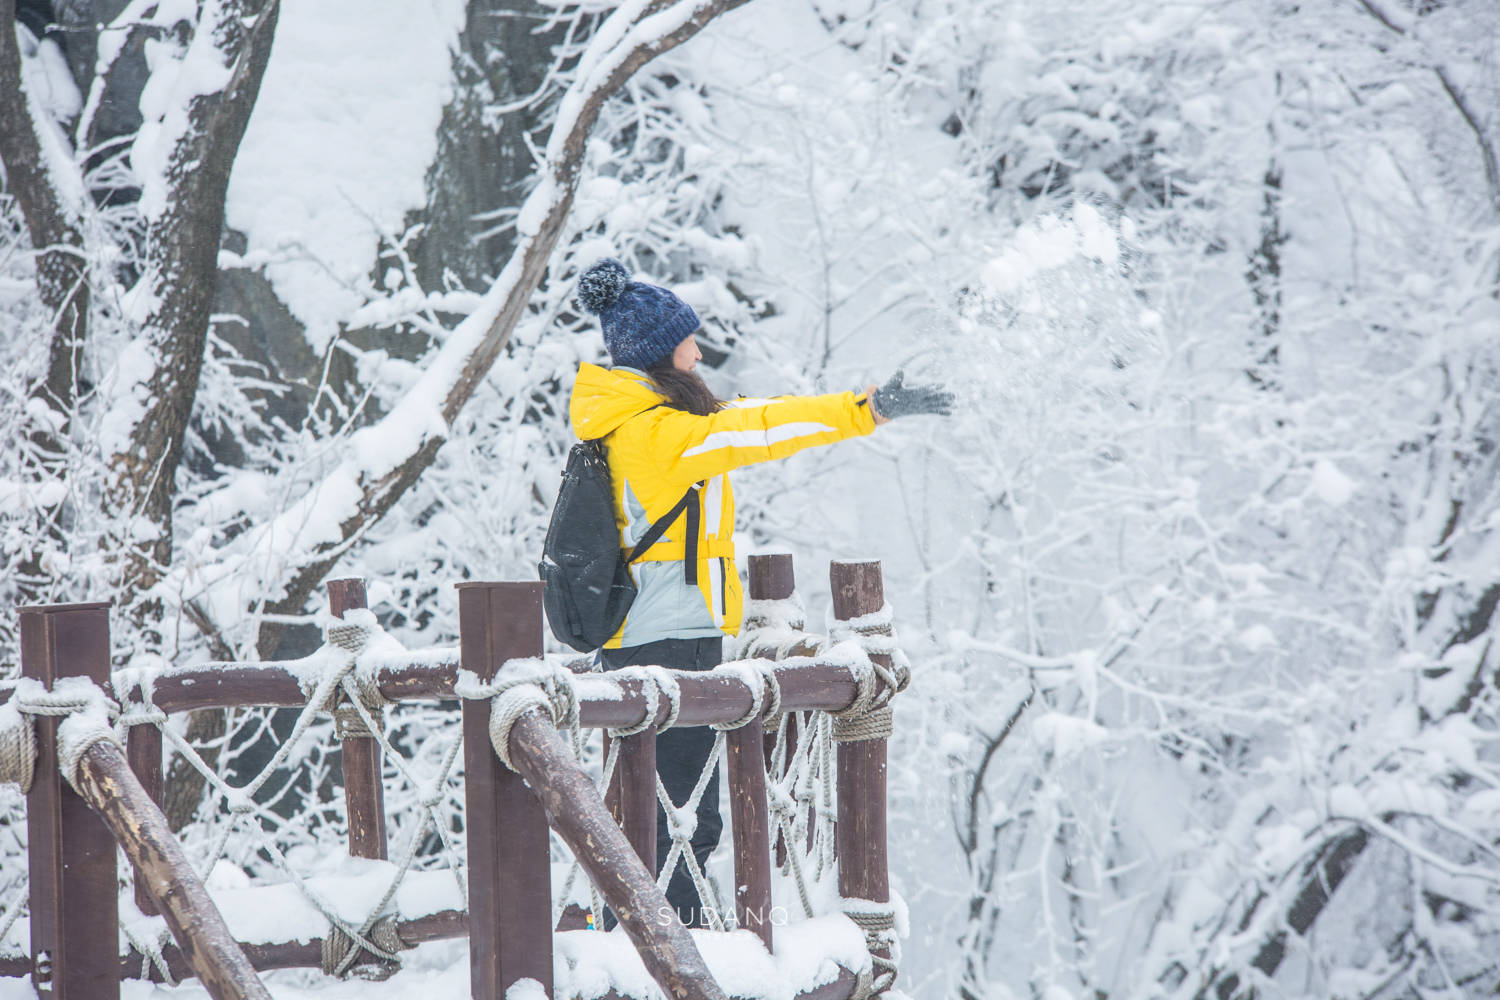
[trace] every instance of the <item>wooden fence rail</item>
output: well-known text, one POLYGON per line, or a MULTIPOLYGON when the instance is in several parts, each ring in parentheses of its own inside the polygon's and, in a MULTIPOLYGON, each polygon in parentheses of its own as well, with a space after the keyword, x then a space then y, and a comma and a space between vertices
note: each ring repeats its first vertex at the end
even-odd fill
MULTIPOLYGON (((571 678, 582 728, 647 728, 623 739, 613 784, 603 802, 543 711, 527 712, 510 728, 510 770, 490 747, 490 700, 463 700, 469 912, 447 911, 395 923, 404 944, 468 935, 473 998, 500 998, 518 979, 534 979, 552 994, 552 903, 548 830, 566 841, 669 996, 713 1000, 723 996, 684 928, 649 916, 669 909, 654 879, 656 858, 655 731, 666 715, 638 676, 582 673, 571 678)), ((159 958, 172 977, 197 976, 215 998, 266 997, 253 970, 319 966, 322 941, 240 945, 233 940, 162 817, 162 734, 154 724, 131 725, 124 754, 108 740, 94 743, 81 758, 73 789, 57 767, 59 720, 40 716, 36 724, 40 753, 28 802, 32 903, 30 963, 0 959, 0 975, 28 974, 57 1000, 118 997, 120 977, 141 973, 141 955, 118 956, 115 893, 114 843, 120 843, 135 868, 135 895, 142 912, 163 915, 178 943, 159 958)), ((312 691, 296 664, 211 664, 168 669, 148 678, 126 672, 120 691, 110 691, 108 605, 88 604, 21 609, 23 670, 50 688, 63 677, 85 676, 132 712, 148 706, 168 714, 207 707, 305 707, 312 691)), ((385 701, 455 699, 460 668, 489 680, 510 660, 541 657, 543 625, 540 583, 460 583, 460 649, 361 660, 385 701)), ((757 718, 726 733, 736 923, 773 949, 771 909, 772 832, 767 804, 767 761, 776 742, 757 718)), ((885 739, 839 743, 837 771, 839 890, 845 898, 889 901, 885 835, 885 739)), ((357 725, 340 726, 350 855, 382 859, 387 855, 380 741, 357 725)), ((791 755, 797 745, 793 711, 845 711, 857 700, 860 686, 847 664, 803 662, 772 666, 791 755)), ((672 672, 680 692, 676 725, 731 724, 751 713, 757 691, 734 673, 672 672)), ((834 563, 831 572, 836 619, 857 619, 883 607, 878 563, 834 563)), ((787 602, 793 591, 791 556, 751 556, 751 600, 787 602)), ((812 635, 748 649, 751 657, 817 657, 825 642, 812 635)), ((330 607, 336 618, 365 607, 364 581, 340 580, 329 584, 330 607)), ((804 1000, 847 997, 855 987, 855 973, 844 969, 837 981, 803 993, 804 1000)), ((784 863, 788 844, 775 844, 777 864, 784 863)))

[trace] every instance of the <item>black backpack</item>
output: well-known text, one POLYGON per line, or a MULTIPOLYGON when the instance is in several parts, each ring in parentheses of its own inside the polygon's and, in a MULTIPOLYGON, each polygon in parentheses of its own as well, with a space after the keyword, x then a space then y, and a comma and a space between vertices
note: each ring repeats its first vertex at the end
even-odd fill
POLYGON ((627 567, 652 546, 673 522, 686 511, 688 519, 684 565, 686 582, 695 585, 699 508, 694 494, 701 484, 693 486, 666 515, 654 522, 628 555, 622 556, 615 518, 612 485, 603 446, 598 441, 586 441, 572 446, 549 525, 539 570, 544 586, 544 608, 553 633, 562 642, 583 653, 600 648, 621 626, 638 590, 627 567))

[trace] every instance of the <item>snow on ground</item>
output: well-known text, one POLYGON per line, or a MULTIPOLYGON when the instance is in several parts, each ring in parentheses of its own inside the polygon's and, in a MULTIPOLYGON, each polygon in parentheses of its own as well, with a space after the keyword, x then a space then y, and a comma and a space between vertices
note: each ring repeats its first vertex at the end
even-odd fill
POLYGON ((266 273, 279 297, 306 326, 309 341, 320 348, 335 334, 337 324, 363 302, 357 289, 374 267, 381 233, 399 231, 406 213, 425 204, 425 175, 436 153, 438 124, 451 94, 451 59, 465 16, 464 0, 434 0, 418 18, 403 0, 289 0, 282 7, 270 63, 232 174, 227 200, 227 225, 247 235, 249 261, 267 261, 266 273))
MULTIPOLYGON (((832 981, 837 975, 836 961, 856 969, 869 964, 861 933, 844 917, 832 916, 801 922, 783 932, 774 956, 768 954, 749 930, 727 934, 704 931, 691 932, 717 980, 730 995, 792 1000, 798 993, 832 981)), ((334 980, 315 970, 281 970, 260 977, 275 1000, 397 1000, 419 995, 424 1000, 468 1000, 471 994, 466 940, 429 942, 403 954, 403 968, 386 981, 334 980)), ((633 998, 660 997, 623 929, 610 932, 584 930, 557 934, 554 956, 555 996, 595 998, 614 988, 633 998)), ((121 1000, 200 1000, 210 995, 195 979, 173 988, 130 979, 123 984, 121 1000)), ((0 1000, 35 1000, 29 980, 0 978, 0 1000)))

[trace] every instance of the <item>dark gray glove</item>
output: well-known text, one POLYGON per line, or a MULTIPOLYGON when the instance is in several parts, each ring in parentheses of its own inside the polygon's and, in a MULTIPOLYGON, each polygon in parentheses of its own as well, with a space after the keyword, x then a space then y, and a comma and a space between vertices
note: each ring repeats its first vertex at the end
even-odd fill
POLYGON ((875 390, 870 399, 876 413, 885 418, 892 419, 907 415, 922 414, 951 415, 956 395, 944 389, 941 383, 909 387, 903 385, 904 371, 897 371, 885 385, 875 390))

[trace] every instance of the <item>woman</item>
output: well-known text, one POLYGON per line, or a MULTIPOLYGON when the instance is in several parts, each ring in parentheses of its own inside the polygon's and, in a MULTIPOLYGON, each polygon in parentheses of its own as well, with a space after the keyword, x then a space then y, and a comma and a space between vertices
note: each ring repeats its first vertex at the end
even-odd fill
MULTIPOLYGON (((880 389, 815 396, 719 401, 694 370, 701 357, 694 336, 700 324, 693 309, 667 289, 632 280, 621 262, 603 258, 580 278, 578 297, 585 309, 599 316, 613 368, 582 364, 569 407, 573 430, 583 440, 604 440, 615 497, 615 512, 623 549, 630 550, 652 525, 692 492, 682 515, 630 567, 639 591, 620 630, 606 642, 601 654, 607 669, 643 663, 685 670, 706 670, 722 662, 722 637, 739 633, 743 602, 733 543, 735 507, 728 471, 866 433, 895 417, 919 413, 949 414, 953 397, 939 386, 904 387, 899 373, 880 389)), ((712 749, 714 732, 702 726, 670 729, 657 737, 658 772, 674 802, 686 801, 712 749)), ((699 803, 691 847, 701 866, 716 846, 722 829, 716 771, 699 803)), ((685 864, 671 878, 666 896, 686 925, 707 925, 685 864)), ((664 813, 658 812, 658 868, 671 847, 664 813)))

